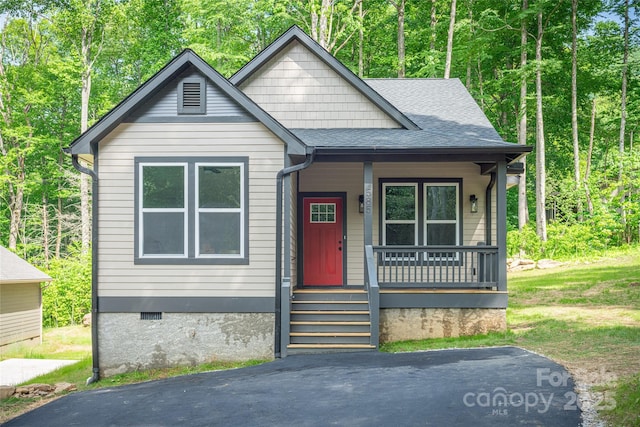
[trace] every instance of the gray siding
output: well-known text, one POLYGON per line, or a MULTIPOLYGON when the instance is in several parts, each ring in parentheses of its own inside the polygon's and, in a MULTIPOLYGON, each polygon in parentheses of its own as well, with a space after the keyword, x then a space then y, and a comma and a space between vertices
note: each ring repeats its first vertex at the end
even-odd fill
POLYGON ((203 77, 196 71, 191 68, 172 81, 145 104, 133 112, 125 122, 155 122, 163 119, 174 118, 179 121, 187 118, 192 121, 256 121, 243 108, 232 100, 210 81, 205 78, 206 92, 206 114, 202 115, 192 114, 178 115, 178 84, 182 79, 190 77, 203 77))
POLYGON ((40 284, 34 283, 6 284, 0 284, 0 346, 34 338, 41 339, 42 328, 41 311, 41 297, 40 284))
POLYGON ((241 86, 241 90, 287 128, 399 128, 400 125, 315 55, 297 42, 293 42, 278 55, 266 64, 245 82, 241 86))
POLYGON ((98 253, 100 258, 98 296, 106 297, 273 297, 275 284, 275 178, 278 171, 283 168, 283 143, 259 123, 230 123, 150 124, 121 124, 102 144, 99 159, 99 202, 100 210, 98 219, 100 234, 98 253), (139 156, 170 157, 204 157, 208 156, 225 157, 249 156, 249 265, 134 265, 134 158, 139 156))

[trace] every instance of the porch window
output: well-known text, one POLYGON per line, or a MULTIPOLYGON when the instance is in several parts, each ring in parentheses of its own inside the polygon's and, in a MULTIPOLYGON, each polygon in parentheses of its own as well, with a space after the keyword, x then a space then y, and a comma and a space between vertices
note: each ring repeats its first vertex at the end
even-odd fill
POLYGON ((381 187, 383 196, 382 201, 382 232, 381 241, 383 245, 388 246, 399 245, 448 246, 460 244, 461 227, 460 218, 460 180, 453 180, 435 181, 427 179, 395 182, 383 182, 381 187))
POLYGON ((233 158, 179 159, 175 162, 151 159, 136 159, 136 250, 135 262, 145 264, 177 263, 216 264, 248 264, 247 243, 248 220, 247 163, 247 158, 233 158))
POLYGON ((384 193, 383 204, 383 216, 384 220, 383 235, 383 241, 385 245, 418 245, 417 217, 418 213, 417 196, 417 184, 413 183, 395 183, 393 184, 383 184, 384 193))

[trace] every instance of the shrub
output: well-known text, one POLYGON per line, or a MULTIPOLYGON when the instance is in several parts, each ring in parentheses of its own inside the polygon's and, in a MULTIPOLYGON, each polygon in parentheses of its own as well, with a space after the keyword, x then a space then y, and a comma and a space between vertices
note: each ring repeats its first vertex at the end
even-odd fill
POLYGON ((66 258, 56 259, 51 261, 48 273, 54 280, 43 290, 43 327, 58 327, 79 324, 86 313, 90 312, 91 306, 91 254, 83 254, 76 249, 66 258))

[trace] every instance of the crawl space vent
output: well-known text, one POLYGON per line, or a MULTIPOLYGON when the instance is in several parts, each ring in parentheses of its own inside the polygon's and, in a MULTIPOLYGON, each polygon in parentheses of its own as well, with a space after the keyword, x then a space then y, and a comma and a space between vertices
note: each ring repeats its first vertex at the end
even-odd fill
POLYGON ((140 315, 140 320, 162 320, 162 313, 160 312, 141 312, 140 315))

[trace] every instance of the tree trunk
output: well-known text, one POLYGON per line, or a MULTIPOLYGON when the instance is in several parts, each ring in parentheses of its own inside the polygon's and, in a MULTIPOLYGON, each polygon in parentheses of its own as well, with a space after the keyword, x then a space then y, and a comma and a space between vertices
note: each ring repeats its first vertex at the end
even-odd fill
POLYGON ((452 57, 453 41, 455 25, 456 15, 456 0, 452 0, 451 3, 450 21, 449 26, 447 44, 446 58, 445 65, 444 78, 448 79, 450 76, 452 57))
POLYGON ((590 125, 589 146, 587 156, 585 172, 584 181, 585 192, 587 201, 587 207, 590 214, 593 214, 593 204, 591 196, 588 182, 590 175, 591 166, 593 150, 594 143, 595 127, 596 112, 597 98, 594 96, 592 103, 591 120, 590 125))
MULTIPOLYGON (((472 59, 470 54, 467 59, 466 79, 465 86, 468 91, 471 91, 471 87, 472 81, 471 83, 472 73, 472 65, 471 67, 472 59)), ((469 0, 469 13, 470 29, 470 33, 471 39, 475 39, 475 31, 473 19, 473 0, 469 0)))
POLYGON ((627 87, 627 80, 629 45, 629 0, 626 0, 624 12, 624 45, 622 71, 621 96, 621 117, 620 124, 619 147, 619 152, 620 156, 618 182, 619 180, 619 193, 621 196, 620 204, 621 218, 624 228, 624 237, 628 244, 630 241, 630 236, 627 229, 627 222, 625 205, 626 193, 623 182, 623 175, 624 167, 623 156, 625 149, 626 113, 627 87))
POLYGON ((546 169, 544 127, 542 104, 542 86, 541 77, 542 45, 543 31, 542 12, 538 12, 538 32, 536 40, 536 230, 539 237, 542 241, 547 241, 546 199, 546 169))
POLYGON ((397 41, 398 45, 397 47, 398 51, 398 78, 405 78, 405 32, 404 28, 405 20, 405 0, 398 0, 397 2, 393 2, 397 9, 398 23, 397 41))
POLYGON ((322 0, 321 9, 319 18, 318 35, 318 42, 322 47, 326 49, 329 44, 329 26, 328 17, 329 11, 331 7, 331 0, 322 0))
MULTIPOLYGON (((527 61, 527 21, 523 18, 521 25, 521 59, 520 64, 521 72, 519 113, 518 136, 518 143, 525 146, 527 142, 527 75, 526 71, 527 61)), ((525 171, 521 174, 518 186, 518 222, 519 230, 522 230, 528 222, 529 216, 527 197, 526 174, 526 156, 522 161, 525 171)), ((522 12, 528 10, 528 0, 522 0, 522 12)))
POLYGON ((358 10, 360 21, 359 35, 358 42, 358 76, 363 79, 364 73, 364 55, 363 51, 364 41, 364 32, 363 28, 364 22, 364 17, 362 5, 362 2, 360 2, 358 10))
MULTIPOLYGON (((627 90, 629 43, 629 0, 625 0, 624 33, 624 47, 623 56, 622 73, 621 96, 621 116, 620 125, 619 148, 620 155, 624 153, 625 143, 626 113, 627 90)), ((619 173, 621 181, 623 169, 622 162, 621 160, 619 173)))
POLYGON ((55 250, 55 259, 59 259, 61 255, 62 233, 62 225, 63 221, 62 216, 63 218, 62 211, 62 198, 58 195, 57 202, 57 213, 56 211, 57 219, 56 237, 55 250))
POLYGON ((49 264, 50 257, 49 238, 49 226, 48 203, 48 199, 45 193, 42 197, 42 232, 43 240, 42 242, 44 254, 45 267, 48 268, 49 264))
MULTIPOLYGON (((574 168, 575 191, 579 192, 581 182, 579 144, 578 123, 577 116, 578 112, 577 101, 577 12, 578 0, 572 0, 572 14, 571 18, 572 24, 572 61, 571 84, 571 113, 572 135, 573 146, 574 168)), ((583 218, 583 204, 582 199, 579 195, 577 202, 578 221, 582 222, 583 218)))
MULTIPOLYGON (((81 245, 83 254, 88 252, 91 238, 90 209, 89 182, 89 177, 85 174, 81 172, 80 177, 81 216, 81 245)), ((84 133, 88 127, 88 106, 91 83, 91 74, 90 67, 83 72, 82 77, 81 110, 81 133, 84 133)))
POLYGON ((572 135, 573 146, 574 168, 574 177, 576 188, 579 188, 581 179, 580 168, 579 145, 579 141, 577 115, 578 111, 577 104, 577 21, 577 6, 578 0, 572 0, 572 14, 571 18, 572 24, 572 60, 571 83, 571 113, 572 135))

